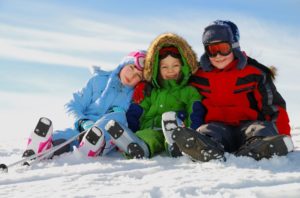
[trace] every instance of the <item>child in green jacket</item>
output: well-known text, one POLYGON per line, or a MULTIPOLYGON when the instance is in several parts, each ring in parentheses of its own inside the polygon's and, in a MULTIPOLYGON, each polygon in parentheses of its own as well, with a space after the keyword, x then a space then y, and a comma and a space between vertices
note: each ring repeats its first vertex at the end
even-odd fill
POLYGON ((197 129, 203 122, 204 109, 201 103, 201 97, 197 90, 193 87, 188 85, 189 76, 197 70, 197 59, 195 53, 187 42, 181 37, 172 33, 165 33, 157 37, 151 44, 146 57, 143 75, 147 82, 152 84, 152 88, 150 94, 146 96, 140 104, 132 103, 127 113, 128 128, 113 120, 106 125, 106 128, 111 135, 113 142, 131 158, 148 158, 152 157, 156 154, 166 150, 173 157, 182 155, 175 144, 171 145, 168 140, 166 144, 166 140, 171 138, 165 137, 162 131, 162 117, 163 113, 172 111, 180 120, 185 126, 197 129))

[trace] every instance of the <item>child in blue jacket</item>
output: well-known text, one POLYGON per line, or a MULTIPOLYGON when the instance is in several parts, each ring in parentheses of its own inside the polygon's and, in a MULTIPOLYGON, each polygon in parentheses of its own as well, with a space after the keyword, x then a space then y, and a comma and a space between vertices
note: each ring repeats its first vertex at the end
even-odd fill
POLYGON ((54 153, 54 154, 58 155, 65 152, 72 151, 74 146, 78 147, 78 150, 88 156, 96 156, 100 154, 105 155, 115 147, 110 140, 110 135, 108 135, 104 127, 107 122, 112 119, 117 120, 123 124, 127 125, 126 117, 125 113, 130 105, 134 87, 139 82, 143 79, 142 72, 146 52, 141 50, 132 52, 122 60, 116 69, 112 71, 104 71, 99 68, 94 68, 94 75, 83 89, 73 94, 73 98, 70 102, 66 104, 67 112, 71 114, 75 119, 74 128, 69 128, 62 131, 55 131, 52 135, 52 127, 42 127, 51 125, 51 121, 46 118, 41 118, 37 126, 29 139, 26 151, 24 152, 23 157, 25 157, 42 152, 54 146, 62 143, 75 136, 80 132, 87 131, 81 140, 77 139, 54 153), (97 127, 93 130, 90 130, 93 126, 97 127))

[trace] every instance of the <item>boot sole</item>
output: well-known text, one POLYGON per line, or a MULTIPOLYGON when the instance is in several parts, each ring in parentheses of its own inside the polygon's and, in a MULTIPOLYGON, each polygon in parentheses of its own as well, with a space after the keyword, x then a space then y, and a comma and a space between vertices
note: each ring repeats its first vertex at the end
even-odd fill
POLYGON ((278 135, 276 136, 264 137, 266 138, 262 139, 262 143, 256 147, 251 148, 243 150, 238 152, 237 156, 245 156, 254 158, 256 160, 260 160, 264 158, 268 158, 267 159, 271 158, 275 155, 280 156, 284 156, 286 155, 293 150, 294 146, 292 141, 290 137, 285 135, 278 135))
MULTIPOLYGON (((41 118, 40 118, 34 130, 34 134, 41 138, 45 138, 49 132, 51 128, 52 124, 52 121, 50 119, 43 117, 41 118)), ((22 156, 23 158, 28 157, 29 157, 35 154, 35 151, 32 149, 28 149, 24 151, 22 156)))
POLYGON ((102 136, 102 131, 97 127, 95 126, 93 127, 87 132, 86 139, 88 142, 95 146, 101 138, 102 136))
POLYGON ((144 157, 145 155, 145 154, 143 150, 140 145, 139 145, 136 143, 130 143, 127 148, 128 150, 128 155, 132 158, 140 159, 144 157))
POLYGON ((35 134, 36 134, 41 137, 46 137, 47 134, 52 125, 52 121, 47 118, 43 117, 41 118, 40 118, 36 127, 34 130, 35 134))
POLYGON ((198 135, 196 131, 191 131, 188 129, 180 127, 178 127, 173 133, 172 137, 180 149, 195 160, 206 162, 215 159, 221 159, 225 160, 223 151, 213 146, 210 146, 214 144, 211 139, 199 133, 198 135))
POLYGON ((110 120, 106 126, 105 128, 114 140, 115 144, 122 150, 130 157, 139 159, 140 158, 149 157, 149 154, 147 153, 148 149, 147 145, 135 135, 125 131, 119 123, 113 120, 110 120))
POLYGON ((105 143, 103 133, 97 126, 94 126, 88 130, 80 143, 78 150, 83 154, 90 157, 94 157, 100 155, 101 155, 102 152, 105 145, 105 143))

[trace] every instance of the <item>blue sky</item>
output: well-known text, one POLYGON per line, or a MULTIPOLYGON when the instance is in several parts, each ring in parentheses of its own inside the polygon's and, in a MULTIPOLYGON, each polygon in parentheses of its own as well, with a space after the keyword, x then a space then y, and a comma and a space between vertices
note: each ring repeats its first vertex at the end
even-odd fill
POLYGON ((158 34, 170 31, 185 37, 200 57, 203 52, 201 41, 202 30, 212 21, 218 19, 228 19, 234 21, 239 27, 241 35, 241 46, 248 54, 266 65, 275 65, 279 70, 279 75, 276 83, 280 91, 292 106, 300 109, 297 97, 300 93, 299 84, 300 67, 297 63, 300 55, 300 22, 300 0, 279 0, 275 1, 267 0, 263 1, 255 0, 248 1, 234 0, 207 1, 197 0, 180 0, 164 1, 160 0, 144 1, 129 0, 125 1, 117 0, 42 0, 0 0, 0 93, 43 94, 71 95, 73 91, 82 88, 91 75, 89 70, 94 64, 108 70, 115 68, 118 63, 129 51, 137 49, 147 49, 148 45, 158 34))

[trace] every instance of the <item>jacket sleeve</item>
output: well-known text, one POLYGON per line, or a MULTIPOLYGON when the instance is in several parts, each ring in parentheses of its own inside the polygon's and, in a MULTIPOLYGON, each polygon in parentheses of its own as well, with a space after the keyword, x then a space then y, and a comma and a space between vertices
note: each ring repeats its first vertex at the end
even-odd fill
POLYGON ((75 127, 77 128, 78 121, 84 119, 88 119, 86 115, 84 113, 87 107, 88 107, 92 100, 93 90, 93 85, 94 77, 90 79, 85 87, 80 90, 80 91, 73 93, 73 97, 65 106, 67 111, 70 115, 74 117, 75 121, 75 127))
POLYGON ((250 58, 248 58, 248 64, 251 64, 256 66, 261 70, 263 74, 263 78, 259 81, 258 89, 262 98, 261 97, 262 103, 262 112, 266 120, 273 121, 276 126, 278 130, 279 134, 283 134, 290 135, 290 131, 289 118, 288 114, 286 110, 286 103, 282 96, 281 95, 277 90, 275 85, 273 81, 274 76, 269 68, 259 63, 255 60, 250 58))
POLYGON ((129 108, 126 113, 126 116, 128 124, 128 128, 132 130, 134 132, 138 131, 140 128, 140 118, 143 113, 143 111, 142 107, 138 104, 137 103, 133 103, 131 104, 130 104, 129 108))
POLYGON ((141 103, 134 103, 134 102, 130 104, 129 108, 126 113, 126 116, 128 124, 128 128, 132 130, 134 132, 138 131, 140 128, 140 124, 143 114, 149 109, 149 105, 151 100, 150 96, 145 96, 147 97, 144 97, 141 103))
POLYGON ((189 102, 187 104, 188 117, 187 124, 190 128, 195 129, 196 129, 204 123, 204 119, 205 111, 204 107, 201 102, 202 97, 196 89, 196 88, 189 86, 188 88, 187 86, 188 92, 187 97, 185 101, 189 102))
POLYGON ((259 86, 261 91, 266 91, 264 95, 263 96, 262 111, 265 116, 265 119, 274 122, 278 130, 279 134, 283 134, 290 135, 290 131, 289 118, 286 109, 286 102, 277 90, 274 84, 272 79, 270 77, 266 77, 266 81, 264 82, 259 86))

